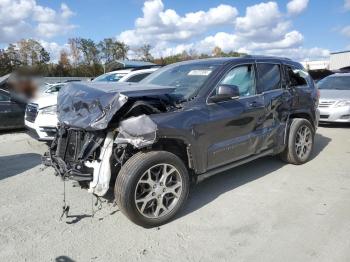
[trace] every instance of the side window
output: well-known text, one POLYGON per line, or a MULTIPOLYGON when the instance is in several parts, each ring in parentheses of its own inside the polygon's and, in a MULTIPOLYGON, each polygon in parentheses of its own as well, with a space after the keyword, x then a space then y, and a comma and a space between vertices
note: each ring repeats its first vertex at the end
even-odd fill
POLYGON ((140 81, 150 74, 151 73, 145 73, 141 74, 135 75, 131 77, 126 81, 129 82, 138 82, 140 81))
POLYGON ((107 76, 106 81, 111 82, 116 82, 120 80, 118 79, 122 78, 117 74, 111 74, 107 76))
POLYGON ((258 93, 261 93, 281 88, 281 74, 280 65, 264 63, 258 63, 257 66, 259 79, 258 77, 258 93))
POLYGON ((287 66, 289 67, 286 67, 287 74, 289 78, 290 83, 290 87, 304 86, 308 86, 308 81, 309 77, 308 73, 303 70, 291 67, 287 66))
POLYGON ((9 96, 5 94, 0 92, 0 102, 10 101, 10 97, 9 96))
POLYGON ((257 94, 256 93, 255 88, 255 75, 254 66, 252 65, 246 65, 242 66, 239 66, 234 68, 230 71, 229 72, 219 84, 233 85, 238 87, 240 95, 240 97, 248 96, 257 94))

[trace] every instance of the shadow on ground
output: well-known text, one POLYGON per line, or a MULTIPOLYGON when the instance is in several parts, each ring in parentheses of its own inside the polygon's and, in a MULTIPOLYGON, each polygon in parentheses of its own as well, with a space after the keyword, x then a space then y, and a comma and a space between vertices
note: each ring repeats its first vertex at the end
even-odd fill
POLYGON ((0 129, 0 135, 12 134, 17 133, 26 133, 26 132, 25 128, 19 128, 17 129, 8 129, 10 130, 4 129, 0 129))
MULTIPOLYGON (((224 193, 235 189, 245 184, 263 177, 281 168, 286 164, 276 157, 265 157, 221 173, 209 178, 201 183, 193 187, 188 203, 184 211, 179 214, 179 217, 186 215, 199 209, 211 202, 224 193)), ((311 161, 319 155, 330 142, 332 139, 316 133, 315 140, 315 144, 311 159, 311 161)))
POLYGON ((21 154, 5 156, 0 156, 0 180, 19 174, 36 166, 40 164, 41 164, 41 156, 40 154, 32 153, 24 153, 26 154, 21 154))
POLYGON ((67 256, 60 256, 55 258, 55 262, 74 262, 76 261, 67 256))
POLYGON ((321 127, 328 128, 350 128, 350 123, 333 123, 321 122, 323 123, 319 123, 320 128, 321 127))

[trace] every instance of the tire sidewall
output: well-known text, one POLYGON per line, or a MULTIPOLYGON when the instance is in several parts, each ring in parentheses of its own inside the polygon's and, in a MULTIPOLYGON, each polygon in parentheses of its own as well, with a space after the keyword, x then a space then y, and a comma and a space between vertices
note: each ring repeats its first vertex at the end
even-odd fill
POLYGON ((129 175, 129 178, 127 183, 127 187, 124 191, 125 195, 125 200, 124 204, 127 208, 127 215, 130 219, 136 223, 145 227, 151 227, 159 225, 165 223, 175 215, 183 205, 188 196, 189 188, 189 177, 188 172, 184 164, 178 157, 171 153, 163 151, 159 151, 156 155, 155 152, 143 153, 148 156, 138 163, 129 175), (182 189, 180 197, 176 205, 171 212, 161 217, 157 218, 147 218, 141 214, 136 206, 135 199, 135 193, 137 185, 141 177, 146 170, 158 164, 169 164, 174 166, 178 170, 182 180, 182 189))
POLYGON ((289 142, 289 143, 288 147, 292 156, 296 163, 301 164, 306 163, 310 158, 311 157, 314 145, 314 139, 315 133, 314 129, 309 121, 305 119, 293 119, 293 120, 290 127, 289 142), (308 153, 308 157, 303 160, 299 157, 296 151, 295 146, 296 139, 297 133, 301 126, 305 126, 304 125, 308 127, 310 129, 311 135, 312 144, 311 149, 308 153))

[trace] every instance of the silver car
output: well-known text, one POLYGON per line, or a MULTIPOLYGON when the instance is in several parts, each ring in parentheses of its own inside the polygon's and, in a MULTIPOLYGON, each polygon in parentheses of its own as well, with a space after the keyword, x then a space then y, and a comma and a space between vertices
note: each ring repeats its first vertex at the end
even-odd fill
POLYGON ((335 74, 327 77, 318 82, 317 85, 320 91, 319 109, 320 113, 320 122, 331 122, 350 123, 350 73, 344 73, 342 74, 335 74))

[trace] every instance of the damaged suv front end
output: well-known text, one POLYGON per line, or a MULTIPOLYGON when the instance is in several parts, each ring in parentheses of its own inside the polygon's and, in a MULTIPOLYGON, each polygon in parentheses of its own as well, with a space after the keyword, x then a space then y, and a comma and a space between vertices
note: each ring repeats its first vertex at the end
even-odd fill
POLYGON ((154 227, 165 223, 175 216, 186 201, 191 181, 200 181, 205 178, 261 157, 280 154, 287 163, 302 164, 310 160, 317 123, 316 113, 318 96, 313 82, 307 73, 299 75, 298 72, 304 70, 300 64, 284 58, 248 57, 238 58, 220 58, 188 61, 167 66, 158 70, 137 84, 72 83, 60 90, 58 97, 58 111, 59 129, 48 154, 44 158, 46 164, 53 166, 57 174, 64 178, 78 181, 80 185, 96 196, 104 196, 110 188, 114 188, 115 200, 120 210, 133 222, 144 227, 154 227))
POLYGON ((111 172, 119 168, 127 158, 127 154, 153 144, 156 140, 157 125, 148 115, 176 109, 175 105, 166 94, 171 93, 173 88, 148 87, 142 90, 121 85, 116 90, 113 85, 105 84, 84 84, 72 83, 60 92, 58 98, 58 107, 59 123, 57 135, 51 146, 49 153, 46 157, 46 164, 53 166, 57 174, 63 177, 77 181, 83 186, 88 188, 90 192, 98 196, 103 196, 107 193, 111 180, 111 172))

